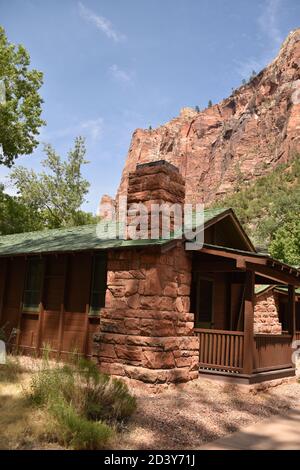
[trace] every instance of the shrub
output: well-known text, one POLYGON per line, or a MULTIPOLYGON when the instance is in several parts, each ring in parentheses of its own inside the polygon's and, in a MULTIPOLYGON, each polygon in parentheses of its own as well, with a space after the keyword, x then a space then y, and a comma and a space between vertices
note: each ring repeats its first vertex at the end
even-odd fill
POLYGON ((73 406, 62 400, 58 400, 50 405, 50 411, 57 421, 60 426, 57 429, 57 437, 60 442, 65 445, 68 445, 75 449, 80 449, 89 450, 98 449, 104 447, 113 434, 112 428, 108 425, 104 423, 91 421, 77 413, 73 406))
POLYGON ((49 362, 45 360, 41 369, 32 378, 29 389, 29 398, 35 406, 45 406, 56 422, 55 433, 57 439, 74 448, 91 449, 103 447, 113 434, 113 428, 120 421, 127 419, 133 412, 136 406, 135 398, 130 394, 127 386, 118 379, 112 379, 107 375, 100 373, 96 365, 85 359, 79 358, 70 365, 50 367, 49 362))

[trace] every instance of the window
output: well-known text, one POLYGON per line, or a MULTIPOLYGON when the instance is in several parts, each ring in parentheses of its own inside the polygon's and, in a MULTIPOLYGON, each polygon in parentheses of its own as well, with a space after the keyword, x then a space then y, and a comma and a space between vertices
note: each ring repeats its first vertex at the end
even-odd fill
POLYGON ((208 279, 202 278, 198 278, 197 289, 196 315, 196 326, 206 328, 212 326, 213 318, 213 281, 208 279))
POLYGON ((43 264, 42 259, 38 258, 32 258, 27 261, 27 266, 26 279, 23 300, 23 309, 31 311, 38 311, 39 305, 41 298, 41 293, 43 270, 43 264))
POLYGON ((90 304, 90 314, 98 314, 101 308, 105 306, 106 281, 107 276, 106 269, 106 256, 103 254, 97 254, 94 258, 93 266, 92 281, 91 295, 90 304))

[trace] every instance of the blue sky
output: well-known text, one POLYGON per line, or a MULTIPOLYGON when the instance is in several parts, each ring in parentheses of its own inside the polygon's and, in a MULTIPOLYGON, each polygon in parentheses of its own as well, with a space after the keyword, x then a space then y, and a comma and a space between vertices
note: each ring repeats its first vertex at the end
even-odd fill
MULTIPOLYGON (((240 85, 243 78, 248 78, 252 70, 260 71, 276 54, 282 41, 289 32, 300 25, 300 0, 80 0, 0 0, 0 24, 4 27, 11 42, 24 44, 31 56, 31 66, 44 72, 44 84, 41 92, 44 100, 43 115, 48 125, 41 131, 41 141, 49 142, 64 156, 78 134, 86 136, 88 164, 83 172, 92 185, 84 209, 95 212, 102 193, 114 194, 118 185, 132 133, 137 128, 155 127, 175 117, 184 105, 206 107, 208 99, 217 102, 231 93, 231 89, 240 85)), ((18 163, 39 170, 43 154, 41 145, 32 155, 19 158, 18 163)), ((1 167, 0 178, 4 178, 9 172, 1 167)))

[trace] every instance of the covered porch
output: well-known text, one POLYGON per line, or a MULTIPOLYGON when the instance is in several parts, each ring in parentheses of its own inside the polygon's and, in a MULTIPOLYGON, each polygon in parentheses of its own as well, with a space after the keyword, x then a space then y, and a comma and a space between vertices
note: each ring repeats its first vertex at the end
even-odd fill
POLYGON ((300 339, 300 332, 296 328, 295 288, 300 285, 300 272, 296 269, 279 262, 267 256, 245 251, 205 244, 201 250, 193 252, 192 286, 191 293, 191 310, 195 315, 195 324, 194 333, 199 336, 200 341, 199 354, 199 372, 213 378, 234 381, 240 383, 258 383, 263 381, 295 375, 295 365, 292 360, 293 351, 292 344, 294 340, 300 339), (285 286, 288 290, 288 328, 283 330, 273 310, 269 314, 276 327, 272 333, 256 333, 255 328, 255 286, 263 284, 285 286))

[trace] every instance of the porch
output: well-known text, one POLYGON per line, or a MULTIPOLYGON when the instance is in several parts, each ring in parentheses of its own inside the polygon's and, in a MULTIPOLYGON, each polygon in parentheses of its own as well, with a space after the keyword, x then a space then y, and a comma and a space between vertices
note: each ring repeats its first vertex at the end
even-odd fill
POLYGON ((295 376, 295 365, 292 360, 294 350, 292 346, 294 340, 300 340, 300 332, 296 328, 295 287, 300 284, 300 275, 299 271, 262 255, 237 250, 205 245, 201 251, 193 253, 193 280, 191 298, 192 311, 195 315, 195 325, 194 332, 200 339, 199 356, 199 373, 213 378, 249 384, 284 377, 295 376), (257 284, 279 285, 286 286, 288 290, 288 324, 288 328, 280 331, 275 334, 255 332, 255 288, 257 284))

